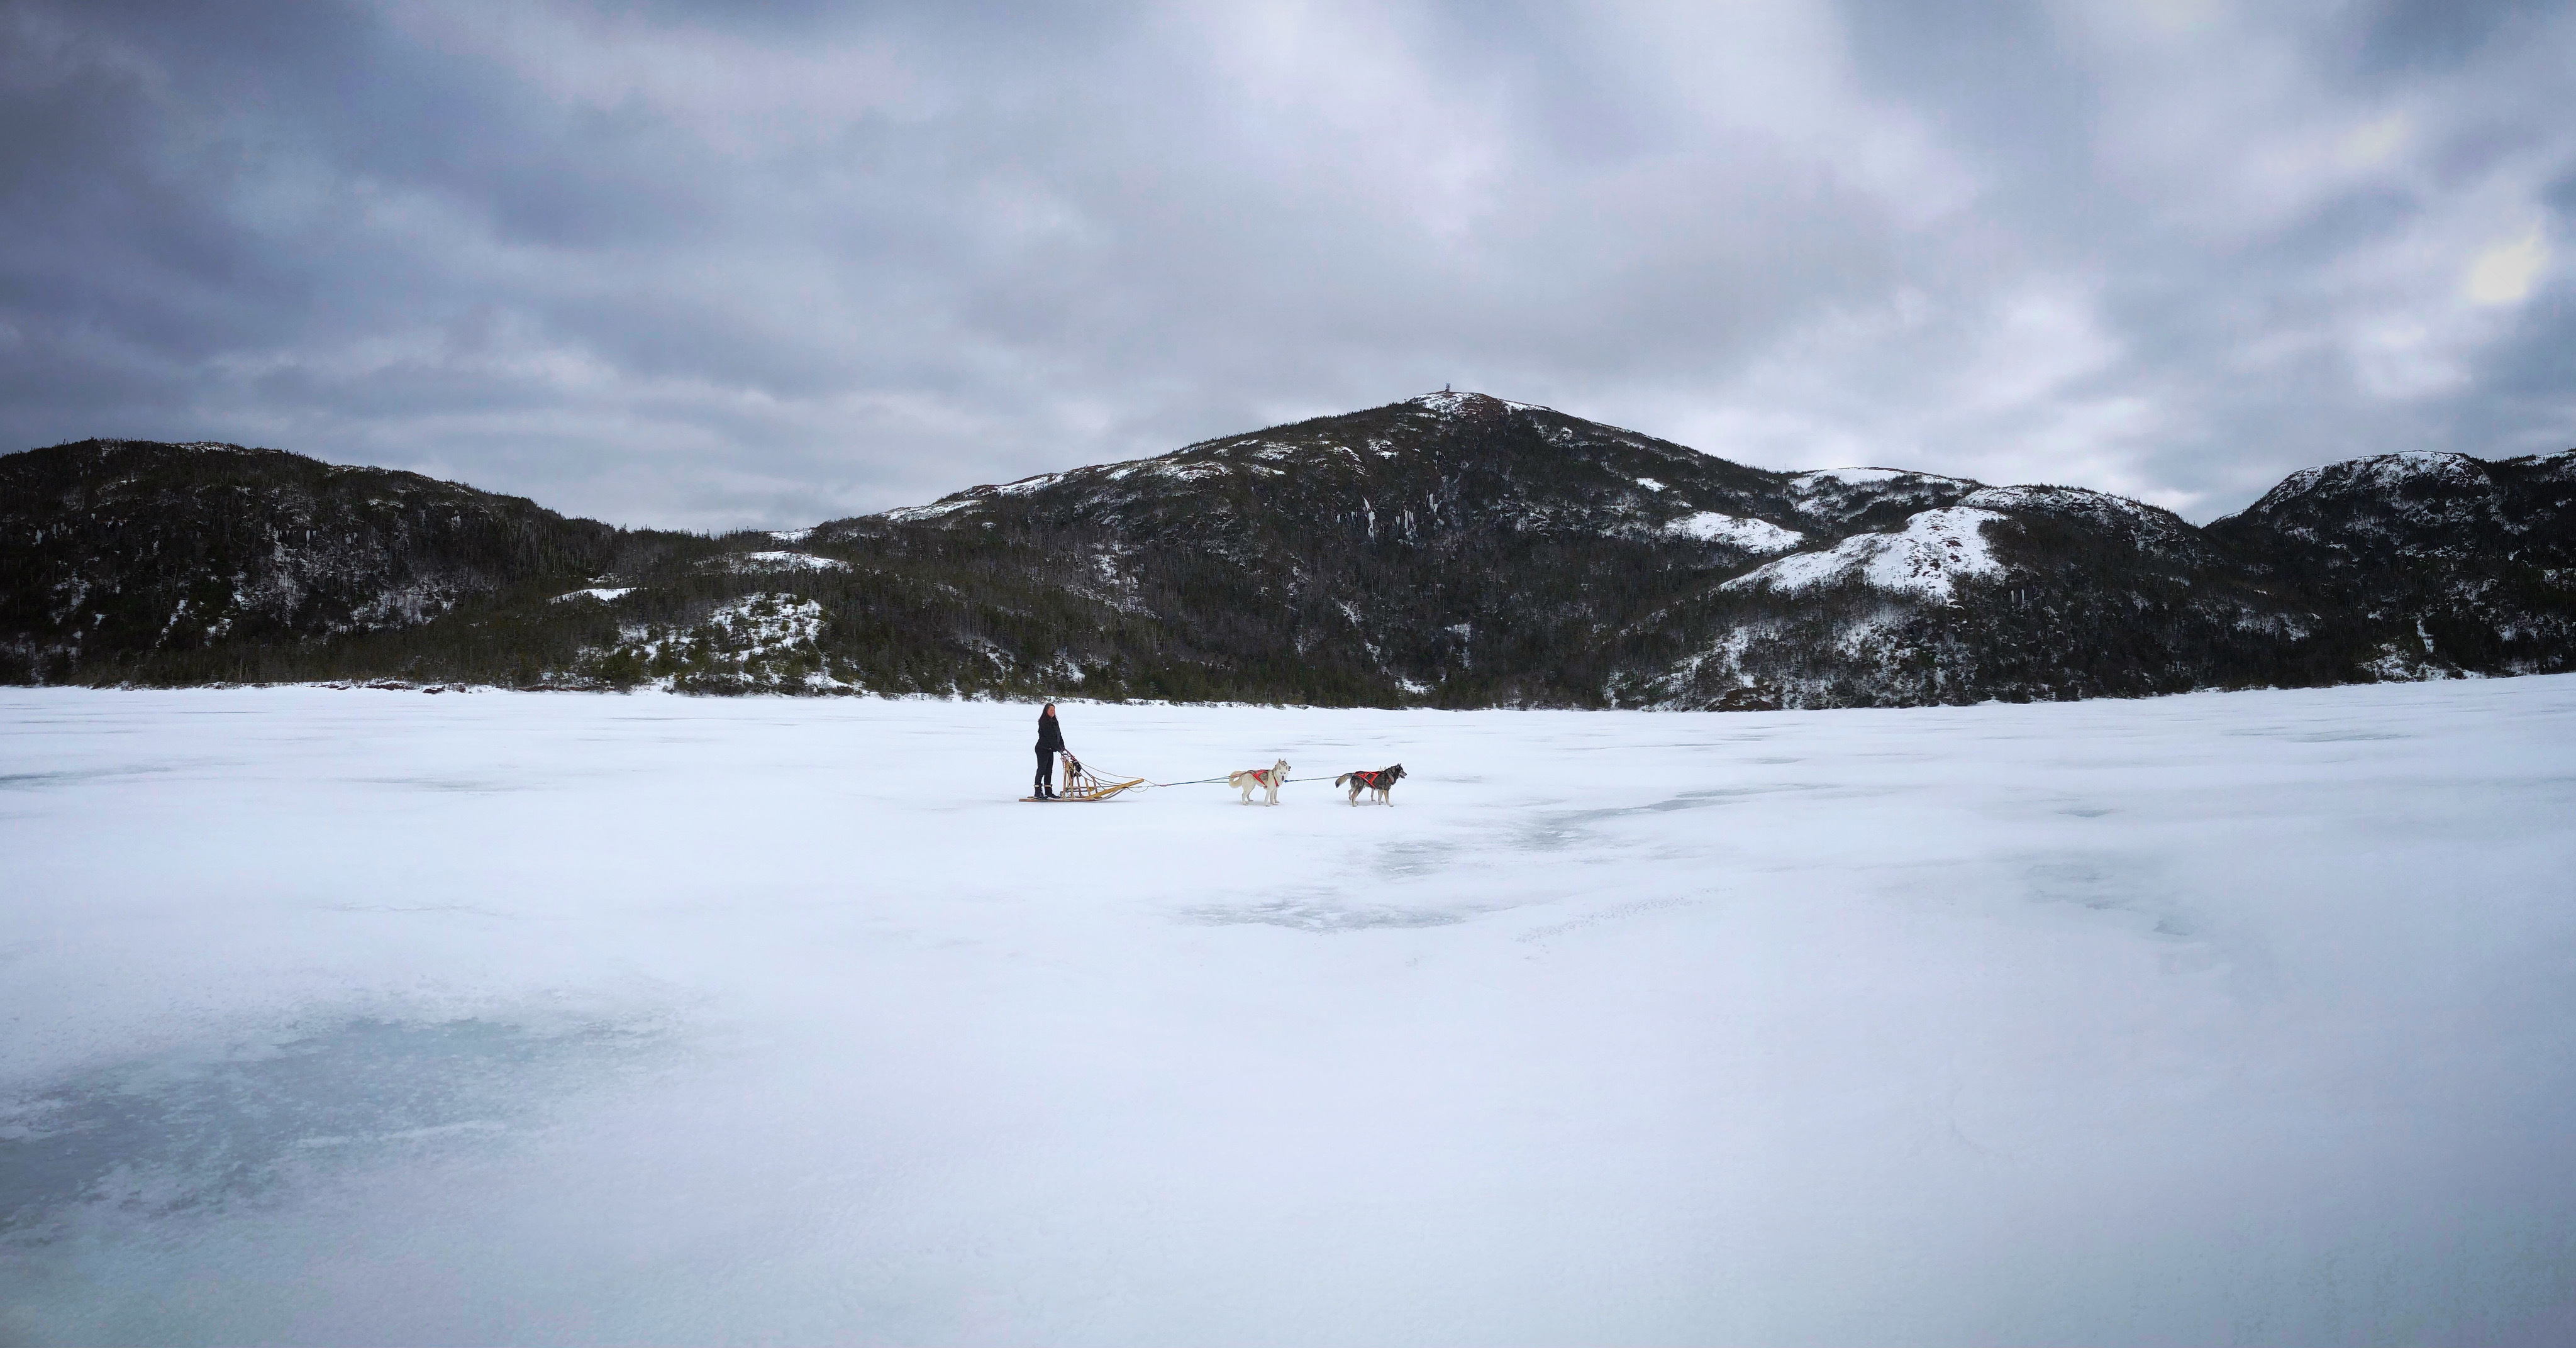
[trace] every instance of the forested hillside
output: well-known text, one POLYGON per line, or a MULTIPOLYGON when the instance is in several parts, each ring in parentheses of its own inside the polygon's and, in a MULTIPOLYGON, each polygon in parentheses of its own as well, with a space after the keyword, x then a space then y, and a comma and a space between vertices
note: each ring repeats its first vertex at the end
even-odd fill
POLYGON ((278 450, 92 441, 0 457, 0 680, 99 684, 374 679, 541 687, 1142 697, 1354 705, 1842 706, 2076 697, 2576 668, 2571 549, 2576 453, 2491 463, 2455 454, 2387 456, 2298 473, 2245 512, 2204 529, 2128 499, 2067 487, 2001 486, 1882 468, 1773 473, 1535 406, 1448 393, 1193 445, 1158 458, 1074 469, 788 533, 715 537, 617 528, 413 474, 329 465, 278 450))

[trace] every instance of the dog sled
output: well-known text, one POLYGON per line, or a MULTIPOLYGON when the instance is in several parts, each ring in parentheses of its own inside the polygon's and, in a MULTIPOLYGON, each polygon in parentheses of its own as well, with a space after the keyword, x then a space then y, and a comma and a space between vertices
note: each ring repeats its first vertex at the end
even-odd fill
POLYGON ((1025 803, 1090 802, 1107 800, 1126 790, 1146 784, 1145 777, 1113 782, 1104 781, 1084 767, 1078 759, 1068 752, 1061 752, 1063 785, 1050 797, 1033 796, 1020 798, 1025 803))

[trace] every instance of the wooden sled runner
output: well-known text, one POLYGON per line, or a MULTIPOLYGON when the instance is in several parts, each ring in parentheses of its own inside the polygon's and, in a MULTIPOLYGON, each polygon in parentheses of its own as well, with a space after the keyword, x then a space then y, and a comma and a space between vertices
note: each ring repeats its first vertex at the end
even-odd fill
POLYGON ((1143 784, 1145 779, 1139 778, 1116 782, 1105 782, 1090 772, 1069 752, 1062 752, 1062 783, 1053 799, 1043 799, 1035 796, 1020 798, 1025 803, 1055 803, 1105 801, 1127 789, 1143 784))

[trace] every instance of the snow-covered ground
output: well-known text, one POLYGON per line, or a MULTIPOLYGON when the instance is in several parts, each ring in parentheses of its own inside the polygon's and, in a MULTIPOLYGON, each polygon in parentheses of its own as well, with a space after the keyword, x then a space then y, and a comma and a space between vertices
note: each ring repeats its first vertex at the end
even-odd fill
POLYGON ((2566 1343, 2576 1329, 2576 678, 2532 679, 2021 707, 1777 714, 1395 713, 1068 705, 1070 743, 1103 769, 1177 780, 1287 757, 1299 778, 1403 761, 1395 809, 1351 807, 1304 779, 1267 810, 1209 784, 1089 806, 1022 806, 1033 708, 991 704, 339 691, 0 692, 0 1342, 1821 1343, 2566 1343))

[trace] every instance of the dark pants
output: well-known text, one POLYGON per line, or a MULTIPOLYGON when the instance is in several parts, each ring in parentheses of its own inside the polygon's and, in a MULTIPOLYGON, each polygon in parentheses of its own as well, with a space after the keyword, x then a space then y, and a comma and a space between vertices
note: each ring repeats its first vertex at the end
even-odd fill
POLYGON ((1036 752, 1036 764, 1034 784, 1040 794, 1050 793, 1052 789, 1051 783, 1053 764, 1053 756, 1050 751, 1039 748, 1036 752))

